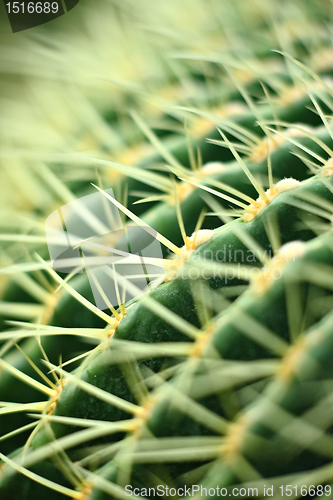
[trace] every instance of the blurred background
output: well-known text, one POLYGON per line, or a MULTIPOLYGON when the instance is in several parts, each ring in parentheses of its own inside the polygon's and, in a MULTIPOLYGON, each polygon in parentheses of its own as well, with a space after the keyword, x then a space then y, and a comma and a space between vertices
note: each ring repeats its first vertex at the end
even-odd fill
MULTIPOLYGON (((278 93, 283 86, 286 72, 296 75, 298 68, 273 50, 281 51, 296 57, 315 70, 331 68, 333 59, 331 26, 332 0, 297 0, 276 2, 271 0, 236 0, 229 2, 214 0, 170 0, 163 2, 148 0, 80 0, 79 4, 65 15, 43 25, 13 34, 2 2, 0 9, 0 230, 5 233, 44 234, 44 220, 51 212, 69 198, 67 188, 73 193, 92 190, 90 183, 99 179, 104 188, 116 186, 121 173, 110 170, 98 170, 93 161, 82 161, 82 154, 92 158, 102 158, 133 166, 153 152, 153 148, 131 116, 133 109, 140 114, 154 133, 171 139, 177 136, 184 136, 184 122, 195 133, 205 133, 205 121, 183 111, 178 107, 191 106, 203 111, 216 111, 234 86, 226 67, 241 85, 259 80, 278 93), (315 51, 319 57, 313 58, 315 51)), ((32 248, 15 240, 6 244, 6 250, 15 262, 32 248)))

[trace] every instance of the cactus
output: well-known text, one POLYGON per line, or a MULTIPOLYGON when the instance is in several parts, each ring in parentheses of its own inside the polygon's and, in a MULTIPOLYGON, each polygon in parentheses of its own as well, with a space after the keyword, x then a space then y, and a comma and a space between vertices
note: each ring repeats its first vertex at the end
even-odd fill
MULTIPOLYGON (((257 496, 281 498, 292 490, 294 497, 331 496, 332 474, 332 377, 333 235, 331 226, 333 206, 332 71, 329 36, 323 28, 327 6, 318 1, 294 2, 281 15, 271 1, 234 2, 235 6, 208 8, 200 0, 184 3, 175 19, 173 8, 146 0, 146 25, 152 33, 159 15, 161 30, 178 57, 165 68, 158 38, 141 37, 142 48, 131 37, 121 51, 134 50, 138 66, 149 47, 149 63, 135 86, 128 81, 133 68, 119 62, 112 81, 119 89, 112 95, 85 80, 80 58, 66 61, 67 76, 75 75, 72 109, 76 108, 76 122, 65 109, 69 102, 54 80, 54 92, 62 103, 67 137, 51 126, 45 130, 46 147, 35 141, 36 151, 25 151, 28 136, 10 131, 4 152, 32 189, 27 205, 17 198, 6 201, 5 216, 11 215, 11 224, 3 220, 0 313, 0 499, 33 500, 37 498, 91 500, 137 496, 142 498, 181 497, 257 496), (54 271, 47 252, 43 224, 48 215, 63 204, 95 192, 120 211, 125 230, 113 243, 117 251, 125 251, 151 230, 164 249, 157 265, 165 271, 143 295, 132 280, 114 272, 112 279, 132 297, 99 310, 86 275, 54 271), (230 52, 227 43, 240 37, 239 22, 243 22, 243 46, 230 52), (172 38, 165 28, 172 19, 180 33, 172 38), (205 55, 194 44, 199 40, 212 50, 205 55), (192 12, 194 31, 187 25, 187 13, 192 12), (225 33, 213 22, 219 15, 225 33), (12 142, 18 150, 15 157, 8 147, 12 142), (258 32, 262 43, 253 38, 253 29, 258 32), (114 199, 105 188, 114 188, 114 199), (225 52, 216 55, 221 43, 225 52)), ((107 7, 122 25, 112 36, 119 44, 132 29, 137 35, 142 13, 128 0, 120 7, 103 0, 99 5, 107 7)), ((102 46, 94 71, 102 67, 108 52, 108 30, 103 26, 95 41, 102 46)), ((81 15, 87 27, 100 18, 87 1, 81 15)), ((9 192, 13 182, 23 188, 7 164, 4 179, 9 192)), ((72 215, 71 225, 77 225, 80 217, 89 224, 90 211, 72 215)), ((70 43, 83 42, 78 29, 70 43)), ((121 61, 120 55, 110 48, 114 61, 121 61)), ((47 90, 35 75, 36 88, 47 90)), ((84 60, 94 64, 89 48, 84 60)), ((28 85, 30 75, 23 75, 21 85, 28 85)), ((57 53, 60 59, 65 56, 60 45, 57 53)), ((36 131, 45 125, 36 120, 36 131)))

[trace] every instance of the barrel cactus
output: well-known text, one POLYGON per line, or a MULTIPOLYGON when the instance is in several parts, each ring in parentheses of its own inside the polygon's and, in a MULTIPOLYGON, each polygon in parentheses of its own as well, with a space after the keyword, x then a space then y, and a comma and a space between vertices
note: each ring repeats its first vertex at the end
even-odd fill
MULTIPOLYGON (((51 49, 54 61, 49 67, 53 96, 59 100, 65 131, 50 121, 40 96, 34 131, 45 129, 45 145, 38 136, 29 150, 27 129, 8 128, 2 153, 4 197, 2 225, 0 328, 0 499, 34 500, 40 498, 90 500, 164 497, 331 497, 332 474, 333 236, 332 49, 327 4, 319 1, 285 3, 282 13, 272 2, 238 0, 228 7, 200 1, 157 5, 149 0, 143 1, 147 17, 129 0, 120 7, 110 0, 99 2, 112 18, 112 38, 120 50, 108 46, 109 26, 88 0, 83 5, 76 31, 66 39, 78 50, 68 57, 60 44, 51 49), (105 264, 108 247, 117 255, 131 257, 128 274, 121 272, 121 263, 108 265, 102 280, 98 265, 105 264), (83 28, 92 29, 98 21, 102 26, 95 39, 96 62, 91 47, 79 52, 83 28), (110 53, 114 62, 113 92, 104 85, 110 74, 99 74, 110 53), (32 189, 25 200, 11 194, 14 184, 32 189), (133 68, 120 58, 131 48, 133 68), (129 33, 141 33, 141 44, 130 38, 121 46, 129 33), (96 78, 92 83, 81 61, 86 61, 96 78), (57 73, 63 64, 67 78, 59 84, 57 73), (150 245, 155 249, 146 259, 141 252, 150 245), (144 272, 139 276, 133 263, 139 263, 144 272), (58 220, 62 241, 53 227, 58 220), (95 236, 94 252, 86 251, 95 236)), ((47 94, 46 74, 25 71, 16 82, 18 89, 34 84, 47 94)), ((28 112, 21 104, 4 101, 3 116, 28 112)), ((23 59, 24 47, 18 42, 16 68, 23 59)), ((67 30, 64 19, 54 40, 67 30)), ((42 62, 45 54, 41 51, 32 63, 42 62)))

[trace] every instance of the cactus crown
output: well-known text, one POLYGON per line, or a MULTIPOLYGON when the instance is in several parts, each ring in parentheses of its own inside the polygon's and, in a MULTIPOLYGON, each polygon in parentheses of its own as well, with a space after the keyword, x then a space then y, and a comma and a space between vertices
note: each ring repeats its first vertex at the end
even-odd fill
POLYGON ((106 498, 174 496, 215 497, 234 494, 266 496, 268 486, 280 497, 285 496, 289 484, 297 496, 330 496, 332 480, 332 297, 333 255, 332 218, 333 204, 332 53, 326 1, 284 2, 284 9, 270 1, 204 2, 200 0, 159 4, 150 0, 122 3, 100 0, 100 9, 85 1, 74 34, 64 36, 74 51, 68 55, 57 37, 69 31, 64 20, 52 46, 44 51, 54 62, 45 66, 40 41, 28 41, 33 55, 26 66, 23 42, 18 39, 14 65, 22 74, 16 86, 27 91, 34 84, 34 118, 29 119, 30 128, 17 128, 17 117, 30 115, 30 105, 3 99, 3 115, 9 124, 3 147, 3 199, 0 322, 0 498, 100 500, 106 498), (68 238, 77 237, 66 249, 76 255, 73 265, 65 251, 61 266, 48 253, 43 221, 57 215, 68 238), (99 273, 110 245, 117 256, 131 252, 130 273, 122 273, 121 262, 106 266, 107 281, 99 273), (78 199, 95 200, 68 212, 78 199), (50 95, 57 99, 56 109, 44 105, 50 95), (156 250, 143 261, 143 251, 150 246, 156 250), (93 252, 85 254, 87 246, 97 236, 93 252), (115 287, 112 301, 109 294, 110 282, 115 287), (93 44, 86 44, 91 29, 93 44))

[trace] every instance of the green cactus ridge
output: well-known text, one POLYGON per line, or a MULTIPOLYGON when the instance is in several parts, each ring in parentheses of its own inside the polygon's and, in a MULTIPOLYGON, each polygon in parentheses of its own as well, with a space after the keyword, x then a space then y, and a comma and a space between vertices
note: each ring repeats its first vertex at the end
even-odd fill
MULTIPOLYGON (((249 289, 207 327, 186 352, 188 359, 182 362, 182 369, 167 383, 158 375, 156 389, 140 403, 149 412, 134 411, 134 420, 125 420, 123 429, 130 430, 138 444, 134 447, 128 435, 112 463, 102 469, 104 477, 114 476, 115 467, 122 469, 122 460, 131 460, 134 477, 145 478, 151 466, 154 471, 156 460, 160 460, 168 470, 162 476, 172 474, 174 484, 178 484, 178 476, 187 472, 184 468, 189 462, 204 462, 212 453, 214 457, 224 449, 225 456, 222 460, 221 469, 228 467, 234 482, 229 484, 237 484, 237 469, 238 454, 244 454, 248 461, 252 450, 253 434, 263 436, 267 443, 259 443, 259 449, 270 444, 265 425, 271 429, 272 419, 268 411, 277 412, 276 405, 281 405, 283 427, 285 419, 293 425, 291 414, 295 414, 299 418, 300 412, 309 411, 315 414, 313 410, 330 396, 324 386, 322 392, 314 387, 301 401, 292 396, 292 391, 299 391, 299 383, 305 378, 313 381, 325 379, 331 368, 331 313, 321 307, 309 314, 304 324, 303 311, 313 304, 308 302, 310 296, 322 302, 331 297, 332 283, 329 269, 333 266, 333 233, 329 232, 308 243, 295 242, 285 245, 281 250, 253 281, 249 289), (208 435, 218 437, 200 451, 200 441, 192 445, 198 447, 197 455, 186 452, 183 464, 178 465, 179 457, 174 451, 169 457, 167 436, 182 436, 191 443, 190 436, 208 435), (298 290, 298 300, 306 306, 298 308, 301 314, 297 321, 287 316, 291 314, 286 308, 286 296, 290 287, 298 290), (251 427, 245 426, 244 444, 249 440, 250 448, 241 448, 243 442, 232 437, 233 428, 247 423, 247 414, 255 416, 255 420, 250 419, 251 427), (273 300, 281 319, 285 316, 284 325, 279 332, 272 320, 268 305, 273 300), (140 439, 144 442, 152 434, 160 441, 159 445, 152 443, 146 452, 140 452, 140 439), (309 355, 326 362, 313 362, 310 374, 308 367, 309 355), (278 279, 274 279, 274 268, 282 271, 278 279), (230 400, 229 390, 233 388, 234 400, 230 400), (164 453, 156 454, 156 449, 163 451, 163 446, 167 447, 164 453), (188 369, 191 379, 183 378, 188 369), (316 346, 315 351, 309 350, 312 345, 316 346), (292 363, 297 355, 297 365, 292 363), (128 458, 128 453, 133 454, 132 459, 128 458), (272 404, 267 407, 267 398, 272 404), (248 392, 253 393, 250 401, 248 392), (141 463, 146 464, 143 472, 141 463), (208 364, 204 359, 214 361, 208 364), (263 394, 259 399, 258 390, 263 394), (204 452, 206 447, 212 451, 204 452), (176 458, 176 465, 171 464, 176 458)), ((297 469, 301 467, 299 453, 306 467, 325 464, 325 450, 322 458, 313 455, 312 447, 308 452, 307 443, 298 443, 299 451, 293 454, 297 469)), ((269 464, 269 471, 265 471, 265 476, 269 477, 285 473, 279 459, 279 455, 275 448, 276 462, 269 464)), ((253 459, 256 467, 261 456, 256 447, 253 459)), ((180 454, 187 449, 181 439, 173 437, 180 440, 180 454)), ((88 390, 88 394, 81 393, 81 402, 90 395, 94 391, 88 390)), ((285 437, 281 438, 280 453, 284 451, 285 437)), ((66 384, 60 399, 66 392, 70 384, 66 384)), ((127 370, 134 363, 131 357, 127 370)), ((220 487, 230 486, 219 481, 220 487)), ((99 453, 99 461, 104 459, 103 454, 99 453)), ((72 395, 70 390, 67 396, 70 401, 72 395)), ((273 430, 279 430, 275 421, 273 430)), ((119 426, 110 432, 122 430, 119 426)), ((103 435, 106 429, 94 435, 103 435)), ((208 480, 204 479, 203 486, 207 486, 208 480)), ((268 468, 265 460, 261 466, 268 468)), ((181 349, 182 359, 185 352, 181 349)))
MULTIPOLYGON (((132 394, 128 390, 129 386, 128 375, 123 378, 126 372, 131 370, 122 363, 117 357, 118 350, 112 350, 112 342, 117 342, 118 339, 124 339, 136 342, 150 342, 147 336, 147 330, 152 336, 151 342, 162 341, 169 342, 176 341, 176 345, 180 342, 180 351, 181 357, 187 356, 192 352, 196 352, 196 347, 186 348, 184 351, 184 341, 192 340, 183 335, 183 339, 179 337, 179 333, 173 328, 174 334, 170 333, 164 323, 164 327, 158 326, 156 332, 152 329, 158 320, 155 314, 152 314, 151 325, 147 324, 149 312, 144 306, 141 313, 136 310, 140 305, 140 301, 131 307, 122 319, 110 343, 111 351, 108 349, 102 351, 98 350, 93 358, 89 356, 77 373, 83 381, 83 386, 79 385, 76 377, 65 385, 55 406, 55 412, 52 407, 52 413, 55 417, 61 415, 77 419, 87 418, 95 420, 113 420, 115 421, 129 418, 131 414, 123 410, 128 406, 134 411, 136 394, 132 394), (97 399, 92 405, 92 397, 93 391, 86 389, 90 386, 102 389, 102 393, 106 391, 113 393, 116 397, 112 405, 107 398, 106 405, 103 397, 101 402, 97 399), (140 318, 142 317, 142 333, 140 336, 140 328, 135 328, 136 333, 134 334, 131 324, 131 317, 133 317, 136 325, 141 326, 140 318), (112 381, 112 387, 108 386, 108 381, 112 381), (164 335, 160 335, 164 330, 164 335), (96 356, 96 361, 93 360, 96 356)), ((243 301, 246 305, 248 299, 247 295, 241 295, 239 299, 235 302, 235 306, 230 306, 222 314, 222 323, 225 328, 221 331, 226 331, 227 338, 232 339, 230 346, 230 340, 225 342, 217 341, 213 349, 213 353, 218 352, 225 360, 229 357, 223 347, 217 347, 225 345, 228 346, 228 351, 232 354, 232 358, 237 357, 240 346, 242 346, 240 354, 239 354, 241 361, 250 361, 259 362, 257 370, 251 370, 250 383, 254 380, 272 376, 276 369, 273 363, 273 372, 271 367, 264 365, 260 367, 260 358, 267 356, 265 349, 267 345, 276 344, 275 348, 281 356, 281 350, 285 350, 284 342, 289 339, 285 337, 288 330, 288 321, 285 300, 270 299, 269 294, 263 294, 261 302, 265 303, 261 307, 258 298, 258 291, 254 295, 254 304, 250 303, 245 309, 245 319, 249 313, 253 315, 253 311, 258 310, 256 315, 258 323, 268 338, 266 345, 257 347, 255 343, 245 339, 240 340, 232 329, 228 333, 228 327, 225 323, 225 318, 232 315, 232 309, 237 311, 238 303, 243 301), (278 313, 280 331, 277 330, 268 305, 273 300, 276 308, 279 302, 282 308, 278 313), (272 341, 270 332, 272 329, 284 339, 280 343, 272 341), (265 325, 264 316, 265 311, 268 311, 267 323, 265 325), (283 316, 286 316, 283 322, 283 316)), ((239 249, 240 243, 242 249, 246 248, 242 242, 245 233, 254 234, 258 243, 267 248, 269 243, 265 230, 265 225, 261 219, 265 220, 265 216, 271 218, 274 213, 279 215, 278 221, 286 219, 283 210, 294 211, 295 223, 295 228, 297 220, 301 220, 301 217, 297 217, 298 209, 295 199, 304 199, 304 191, 316 196, 316 200, 320 199, 323 204, 326 201, 330 207, 331 203, 331 192, 328 188, 327 182, 323 182, 320 179, 314 178, 313 179, 305 181, 295 188, 293 184, 291 191, 288 190, 280 193, 262 210, 258 214, 252 221, 248 222, 235 221, 228 226, 224 227, 194 252, 192 259, 198 254, 208 249, 211 254, 213 248, 216 252, 223 247, 221 240, 215 241, 220 238, 225 238, 229 236, 226 241, 231 237, 232 244, 227 243, 234 249, 239 249), (288 197, 290 200, 294 199, 294 203, 288 202, 288 197), (238 231, 231 228, 238 227, 238 231), (238 246, 234 243, 238 240, 238 246), (241 234, 242 238, 238 239, 241 234)), ((173 280, 162 285, 150 294, 163 305, 163 296, 166 303, 178 316, 194 324, 195 329, 200 327, 198 319, 193 321, 194 306, 193 299, 190 292, 186 292, 192 302, 191 308, 181 302, 179 306, 179 296, 176 292, 180 289, 182 289, 181 284, 189 285, 187 280, 176 276, 173 280), (190 316, 184 318, 181 311, 193 311, 190 316), (165 292, 164 288, 174 286, 175 292, 165 292), (175 307, 169 299, 174 296, 175 298, 175 307), (161 298, 156 298, 156 294, 161 290, 161 298), (175 309, 176 304, 180 309, 175 309)), ((153 373, 156 371, 162 373, 168 367, 161 365, 160 358, 148 360, 143 357, 145 369, 153 373)), ((64 424, 52 424, 52 431, 59 437, 64 434, 64 424)), ((33 443, 37 448, 45 442, 45 431, 35 437, 33 443)), ((310 238, 309 230, 301 226, 302 229, 298 232, 294 229, 289 233, 294 235, 299 233, 300 237, 305 235, 305 240, 310 238)), ((168 428, 164 417, 163 423, 162 438, 168 428)), ((162 399, 162 415, 165 415, 165 406, 168 400, 168 396, 165 403, 162 399)), ((208 402, 208 412, 216 411, 216 406, 210 409, 212 402, 208 402)), ((289 230, 292 223, 292 217, 289 212, 288 225, 289 230)), ((281 287, 281 280, 277 280, 274 284, 276 288, 281 287)), ((283 235, 283 227, 279 221, 280 236, 283 235)), ((197 339, 196 344, 200 345, 201 336, 197 334, 197 339)), ((265 267, 257 270, 262 273, 268 272, 265 267)), ((198 422, 194 427, 194 433, 198 433, 198 422)), ((184 267, 191 265, 191 256, 184 267)), ((197 398, 206 397, 204 393, 200 396, 200 389, 197 398)), ((251 326, 251 331, 255 331, 256 323, 251 326)), ((212 399, 212 394, 208 394, 205 399, 212 399)), ((170 433, 175 432, 174 426, 172 424, 170 433)), ((175 368, 177 381, 177 369, 180 370, 176 363, 175 368)), ((208 377, 205 374, 199 373, 202 378, 208 377)), ((119 436, 119 432, 110 436, 116 437, 119 436)), ((65 435, 68 431, 68 426, 65 426, 65 435)), ((309 209, 309 204, 305 208, 313 215, 309 209)), ((237 312, 238 319, 243 317, 237 312)), ((219 398, 218 409, 221 405, 221 401, 219 398)), ((159 404, 156 411, 158 416, 160 414, 158 410, 159 404)), ((243 335, 242 328, 238 334, 243 335)), ((288 231, 285 238, 288 242, 288 231)), ((238 393, 234 391, 236 400, 238 393)), ((183 301, 185 296, 182 290, 183 301)), ((248 373, 245 378, 248 382, 248 373)), ((282 242, 285 242, 284 237, 282 237, 282 242)), ((182 425, 182 430, 187 426, 182 425)), ((319 318, 312 319, 313 322, 319 318)), ((304 310, 304 303, 301 309, 304 310)), ((231 320, 232 325, 235 319, 231 320)), ((195 401, 196 397, 191 396, 195 401)), ((316 257, 319 252, 315 252, 316 257)), ((218 330, 214 330, 215 335, 218 330)), ((183 379, 183 374, 179 376, 183 379)), ((312 242, 308 243, 311 247, 312 242)), ((155 355, 159 356, 158 351, 155 355)), ((213 354, 213 359, 216 355, 217 354, 213 354)), ((222 422, 225 417, 223 417, 220 423, 222 422)), ((256 265, 262 265, 260 262, 256 265)), ((311 199, 308 194, 307 198, 311 199)), ((315 204, 313 208, 317 208, 315 204)), ((173 357, 173 349, 171 351, 173 357)), ((215 398, 213 392, 213 400, 215 398)), ((73 431, 73 427, 69 428, 73 431)), ((320 292, 316 291, 317 295, 320 292)), ((195 300, 198 301, 198 296, 195 300)), ((142 359, 139 359, 142 364, 142 359)), ((172 416, 172 422, 174 421, 172 416)))
MULTIPOLYGON (((199 247, 185 264, 179 276, 158 288, 150 294, 153 300, 169 308, 177 316, 198 327, 200 322, 195 309, 196 296, 192 296, 191 280, 183 280, 184 273, 192 273, 191 269, 185 271, 191 265, 191 261, 207 257, 223 264, 241 264, 262 265, 255 249, 248 248, 246 238, 248 234, 254 236, 264 252, 271 252, 271 244, 267 233, 267 221, 276 214, 276 222, 279 227, 281 243, 285 243, 292 237, 297 237, 305 240, 310 238, 313 234, 310 230, 297 227, 301 220, 303 212, 297 208, 297 199, 306 196, 311 192, 324 199, 331 200, 331 193, 321 181, 315 178, 310 182, 305 182, 291 191, 282 192, 265 207, 252 222, 235 221, 231 225, 223 227, 205 244, 199 247), (232 254, 230 260, 230 251, 232 247, 232 254)), ((117 329, 116 336, 132 339, 134 335, 138 341, 142 339, 149 342, 164 341, 166 342, 179 337, 179 333, 173 324, 169 325, 165 320, 157 318, 152 310, 147 310, 144 304, 139 303, 130 308, 117 329), (138 321, 142 321, 142 328, 137 328, 138 321)), ((228 279, 221 277, 213 280, 211 284, 215 290, 238 284, 240 280, 233 278, 228 279)), ((40 348, 33 340, 29 340, 25 347, 25 351, 36 364, 40 355, 40 348)), ((46 337, 44 344, 45 349, 54 342, 54 337, 46 337)), ((182 255, 175 262, 176 268, 182 265, 182 255)), ((4 378, 3 385, 9 387, 8 379, 4 378)), ((22 356, 15 356, 21 360, 22 371, 22 356)), ((14 362, 12 354, 9 361, 14 362)), ((307 206, 306 210, 311 211, 311 207, 307 206)), ((30 375, 34 371, 30 366, 30 375)), ((314 204, 312 210, 317 210, 314 204)), ((218 312, 215 307, 214 313, 218 312)))

